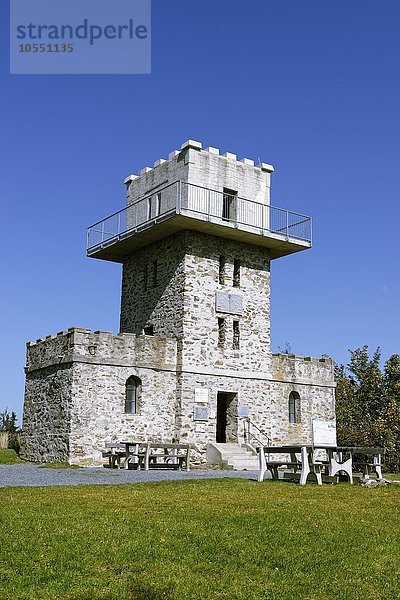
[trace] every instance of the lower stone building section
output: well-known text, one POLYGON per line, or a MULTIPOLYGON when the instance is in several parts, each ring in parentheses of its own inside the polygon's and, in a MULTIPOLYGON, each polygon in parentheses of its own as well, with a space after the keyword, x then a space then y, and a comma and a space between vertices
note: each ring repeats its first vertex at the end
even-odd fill
POLYGON ((101 450, 106 443, 127 440, 170 442, 174 440, 192 444, 194 462, 205 464, 208 444, 216 442, 242 444, 246 442, 256 446, 270 442, 274 444, 312 443, 312 420, 335 420, 333 364, 330 359, 307 358, 282 354, 271 356, 269 372, 232 371, 216 366, 198 373, 182 370, 177 353, 177 341, 173 339, 160 339, 153 336, 122 334, 115 336, 108 332, 92 332, 86 329, 73 328, 28 345, 24 418, 23 456, 34 461, 64 461, 85 466, 102 464, 101 450))

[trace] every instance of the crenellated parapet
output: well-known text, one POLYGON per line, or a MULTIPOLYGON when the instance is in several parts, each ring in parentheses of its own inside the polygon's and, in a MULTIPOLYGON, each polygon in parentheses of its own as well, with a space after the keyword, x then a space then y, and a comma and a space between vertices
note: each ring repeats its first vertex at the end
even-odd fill
POLYGON ((277 353, 272 355, 271 368, 271 376, 273 380, 280 382, 288 382, 306 384, 315 384, 317 381, 319 386, 327 386, 332 387, 334 384, 334 363, 331 358, 307 357, 297 355, 282 353, 277 353))
POLYGON ((93 332, 89 329, 73 327, 66 331, 27 343, 26 366, 24 370, 28 373, 51 366, 73 363, 82 363, 126 366, 132 364, 153 368, 161 368, 173 371, 176 367, 176 357, 177 345, 175 339, 160 339, 153 336, 122 333, 114 336, 112 332, 104 331, 97 331, 93 332))

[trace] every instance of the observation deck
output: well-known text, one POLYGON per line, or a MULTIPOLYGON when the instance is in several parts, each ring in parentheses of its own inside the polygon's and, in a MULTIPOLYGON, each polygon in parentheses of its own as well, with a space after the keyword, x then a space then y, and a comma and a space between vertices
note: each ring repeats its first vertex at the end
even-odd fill
POLYGON ((244 198, 181 181, 177 181, 133 202, 126 207, 89 227, 87 231, 87 256, 117 262, 123 262, 125 256, 137 249, 182 230, 194 230, 208 234, 268 248, 272 259, 291 254, 311 247, 312 239, 312 221, 311 217, 244 198))

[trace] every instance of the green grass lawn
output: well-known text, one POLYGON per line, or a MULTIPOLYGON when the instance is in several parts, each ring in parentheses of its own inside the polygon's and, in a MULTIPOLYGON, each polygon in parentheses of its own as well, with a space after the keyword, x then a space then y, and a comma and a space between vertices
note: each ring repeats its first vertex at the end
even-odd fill
POLYGON ((9 488, 0 490, 0 599, 61 599, 145 600, 281 599, 335 600, 344 599, 400 599, 400 524, 399 514, 400 486, 367 489, 347 484, 317 486, 309 484, 304 487, 289 483, 268 481, 261 484, 245 480, 200 480, 192 481, 110 486, 86 486, 62 488, 9 488))
POLYGON ((15 450, 11 449, 1 449, 0 452, 0 465, 3 464, 13 464, 22 463, 25 462, 21 460, 15 450))

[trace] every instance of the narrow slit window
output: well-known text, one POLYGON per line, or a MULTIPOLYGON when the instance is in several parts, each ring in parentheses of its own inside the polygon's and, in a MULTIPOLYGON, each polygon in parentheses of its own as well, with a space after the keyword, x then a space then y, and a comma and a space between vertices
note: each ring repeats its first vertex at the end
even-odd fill
POLYGON ((137 414, 138 412, 140 395, 141 391, 141 382, 139 378, 132 376, 126 381, 125 388, 125 414, 137 414))
POLYGON ((160 215, 161 213, 161 193, 157 193, 156 196, 156 216, 160 215))
POLYGON ((148 221, 151 220, 152 216, 153 202, 152 203, 153 198, 151 195, 148 199, 148 210, 147 219, 148 221))
POLYGON ((225 319, 221 318, 218 318, 218 347, 222 349, 225 345, 226 333, 226 323, 225 319))
POLYGON ((225 283, 226 269, 226 261, 225 256, 220 255, 219 260, 219 283, 220 285, 224 285, 225 283))
POLYGON ((156 287, 158 283, 158 263, 157 261, 153 261, 152 266, 152 287, 156 287))
POLYGON ((291 424, 300 423, 300 395, 296 392, 291 392, 289 396, 289 423, 291 424))
POLYGON ((232 347, 235 351, 240 349, 240 325, 239 321, 235 320, 233 322, 233 343, 232 347))
POLYGON ((240 280, 241 264, 239 260, 235 258, 234 262, 233 277, 233 287, 240 287, 240 280))

